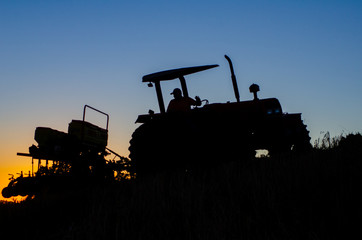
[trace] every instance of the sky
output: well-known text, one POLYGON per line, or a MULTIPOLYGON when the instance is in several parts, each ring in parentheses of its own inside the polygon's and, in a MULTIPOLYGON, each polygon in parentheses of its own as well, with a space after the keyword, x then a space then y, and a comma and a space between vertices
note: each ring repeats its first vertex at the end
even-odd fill
MULTIPOLYGON (((83 106, 87 104, 109 114, 109 148, 124 156, 128 156, 128 147, 132 132, 139 126, 135 121, 138 115, 147 113, 149 109, 159 112, 155 90, 142 83, 142 76, 156 72, 175 68, 214 64, 220 64, 218 68, 195 74, 186 77, 190 96, 199 96, 211 103, 235 101, 226 54, 232 59, 242 101, 253 99, 247 88, 254 82, 260 86, 259 98, 277 97, 281 103, 284 112, 301 114, 313 141, 328 131, 334 136, 354 132, 362 132, 362 46, 362 1, 305 0, 301 1, 234 0, 182 1, 141 0, 137 1, 73 1, 1 0, 0 8, 0 189, 7 184, 8 174, 31 169, 31 159, 16 156, 16 152, 27 152, 30 145, 35 144, 34 135, 35 128, 39 126, 48 127, 66 132, 71 119, 82 119, 83 106)), ((170 93, 178 82, 166 82, 162 86, 166 105, 171 98, 170 93)), ((105 118, 90 112, 86 120, 105 127, 105 118)))

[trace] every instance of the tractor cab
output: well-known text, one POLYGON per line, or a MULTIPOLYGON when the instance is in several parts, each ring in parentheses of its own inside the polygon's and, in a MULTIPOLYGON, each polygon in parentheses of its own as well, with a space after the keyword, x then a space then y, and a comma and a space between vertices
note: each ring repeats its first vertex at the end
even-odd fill
POLYGON ((189 67, 163 71, 143 76, 142 82, 149 82, 148 86, 152 87, 154 83, 155 84, 156 92, 158 100, 160 111, 160 113, 165 113, 165 107, 163 99, 161 87, 160 82, 163 81, 173 80, 178 78, 180 81, 181 86, 183 95, 185 97, 189 97, 186 82, 184 76, 187 75, 202 71, 220 66, 218 65, 206 65, 204 66, 189 67))
POLYGON ((209 65, 190 67, 175 69, 158 72, 143 76, 142 82, 148 82, 148 86, 151 87, 155 86, 158 101, 160 112, 160 114, 154 114, 152 110, 150 113, 145 115, 139 115, 135 123, 143 123, 149 120, 158 116, 166 113, 160 82, 162 81, 166 81, 170 80, 179 79, 182 91, 183 97, 189 97, 186 81, 184 76, 217 67, 220 65, 209 65))

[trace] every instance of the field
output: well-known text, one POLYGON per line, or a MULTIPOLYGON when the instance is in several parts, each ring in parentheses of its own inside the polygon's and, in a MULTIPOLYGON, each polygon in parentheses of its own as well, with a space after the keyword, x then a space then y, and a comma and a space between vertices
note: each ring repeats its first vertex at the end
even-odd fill
POLYGON ((2 236, 9 236, 13 239, 349 239, 360 239, 362 218, 362 136, 358 134, 350 138, 334 139, 322 139, 311 152, 303 154, 290 153, 272 157, 265 157, 246 161, 234 162, 210 168, 200 173, 175 173, 167 175, 159 175, 112 185, 74 186, 70 191, 55 195, 45 195, 18 203, 0 203, 0 223, 2 236))

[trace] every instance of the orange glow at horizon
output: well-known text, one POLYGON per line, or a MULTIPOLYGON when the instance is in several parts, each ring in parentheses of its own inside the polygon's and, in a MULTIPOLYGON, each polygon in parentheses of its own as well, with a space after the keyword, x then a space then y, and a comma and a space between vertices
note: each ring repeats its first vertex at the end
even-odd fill
MULTIPOLYGON (((0 191, 9 184, 10 180, 9 179, 11 173, 16 179, 22 171, 25 177, 28 175, 29 171, 31 172, 32 168, 31 162, 31 158, 27 157, 17 156, 17 152, 28 153, 28 147, 35 143, 33 139, 33 133, 24 133, 24 129, 28 129, 26 131, 33 132, 32 128, 28 126, 22 126, 20 129, 16 129, 17 131, 14 131, 15 129, 9 128, 0 128, 3 134, 2 138, 0 138, 0 147, 1 145, 0 154, 0 191)), ((3 198, 2 194, 0 192, 0 200, 12 200, 10 199, 3 198)), ((22 200, 19 198, 13 198, 17 201, 22 200)))
MULTIPOLYGON (((0 192, 4 188, 9 184, 11 175, 10 175, 11 173, 14 177, 15 178, 19 177, 19 175, 21 172, 22 171, 25 177, 26 176, 27 176, 30 170, 31 173, 31 161, 27 164, 22 165, 4 166, 6 167, 2 166, 0 168, 0 192)), ((3 200, 8 201, 13 199, 11 198, 4 198, 1 193, 0 196, 0 201, 3 200)), ((22 200, 16 197, 15 198, 16 201, 22 200)))

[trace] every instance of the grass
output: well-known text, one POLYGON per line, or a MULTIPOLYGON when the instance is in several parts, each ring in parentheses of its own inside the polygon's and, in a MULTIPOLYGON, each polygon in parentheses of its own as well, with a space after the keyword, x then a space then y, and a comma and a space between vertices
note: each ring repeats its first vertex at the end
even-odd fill
POLYGON ((3 234, 12 234, 13 238, 42 239, 331 239, 358 238, 355 233, 359 234, 362 215, 362 142, 355 141, 349 142, 341 137, 332 145, 316 145, 312 152, 302 155, 290 154, 230 163, 210 169, 198 174, 187 174, 175 173, 167 175, 159 175, 133 181, 125 181, 118 184, 90 186, 82 185, 73 187, 70 191, 55 195, 47 195, 18 203, 0 203, 0 224, 3 234))

